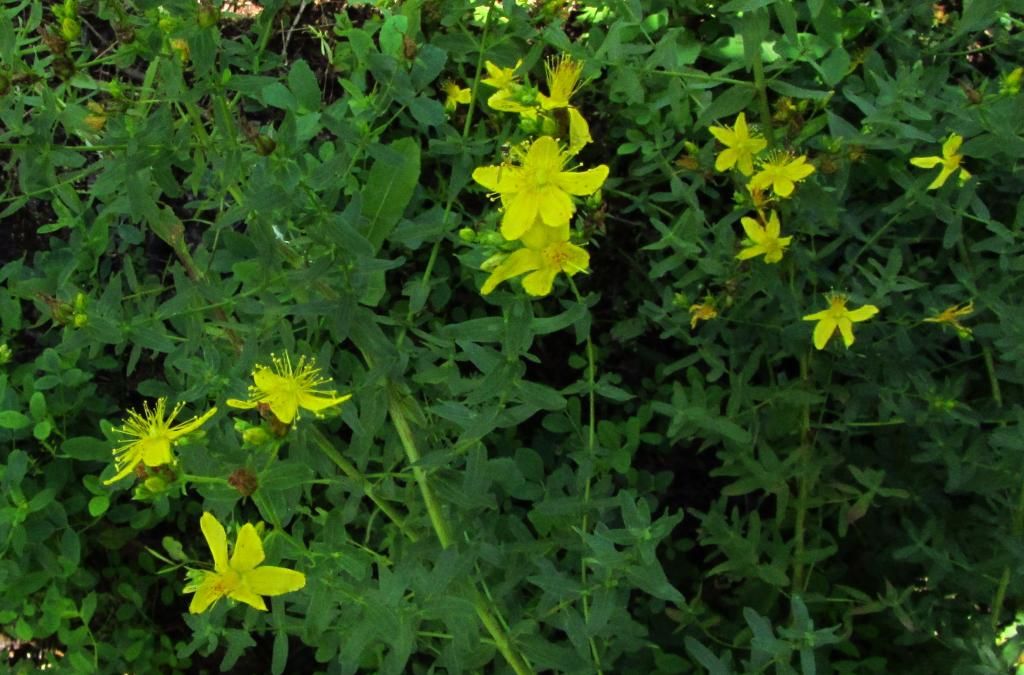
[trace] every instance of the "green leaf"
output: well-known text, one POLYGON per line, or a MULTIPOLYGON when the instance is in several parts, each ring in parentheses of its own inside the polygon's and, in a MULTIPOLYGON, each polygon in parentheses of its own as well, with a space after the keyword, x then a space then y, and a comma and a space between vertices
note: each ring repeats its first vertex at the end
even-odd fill
POLYGON ((84 436, 70 438, 64 441, 61 445, 61 450, 71 458, 76 460, 87 461, 104 461, 110 458, 111 454, 111 445, 107 440, 84 436))
POLYGON ((319 110, 321 105, 321 93, 319 84, 314 73, 305 60, 298 60, 292 66, 288 75, 288 82, 289 88, 300 108, 310 112, 319 110))
POLYGON ((40 421, 46 416, 47 410, 45 395, 39 391, 35 391, 30 398, 29 405, 30 414, 35 421, 40 421))
POLYGON ((684 641, 687 653, 708 670, 708 675, 730 675, 732 672, 723 661, 702 644, 688 635, 684 641))
POLYGON ((281 675, 284 671, 287 664, 289 648, 288 636, 286 632, 282 630, 276 633, 273 644, 271 671, 272 675, 281 675))
POLYGON ((98 517, 104 514, 109 509, 110 503, 110 498, 106 495, 97 495, 90 499, 88 503, 88 511, 91 517, 98 517))
POLYGON ((0 428, 15 430, 25 428, 31 424, 31 419, 22 413, 12 410, 9 410, 0 412, 0 428))
POLYGON ((363 194, 363 215, 366 221, 363 233, 377 251, 399 221, 412 197, 420 176, 420 148, 418 142, 411 138, 402 138, 387 146, 380 146, 374 151, 375 161, 370 170, 363 194))

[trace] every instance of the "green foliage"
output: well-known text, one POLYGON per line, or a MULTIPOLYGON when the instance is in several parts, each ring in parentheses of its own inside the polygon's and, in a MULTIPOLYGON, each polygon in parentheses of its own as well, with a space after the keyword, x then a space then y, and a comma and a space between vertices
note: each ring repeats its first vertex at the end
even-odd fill
POLYGON ((481 3, 459 0, 364 4, 271 2, 247 19, 204 2, 16 0, 0 17, 0 480, 0 639, 12 646, 11 668, 27 673, 43 661, 61 672, 335 672, 1011 673, 1024 654, 1024 483, 1024 320, 1017 308, 1024 269, 1022 46, 1021 6, 1012 0, 881 5, 857 0, 481 3), (488 107, 485 62, 518 69, 543 90, 543 59, 565 53, 582 62, 585 84, 573 99, 595 138, 573 162, 612 169, 600 195, 579 201, 573 237, 590 251, 590 274, 558 279, 551 297, 531 299, 514 281, 481 298, 485 259, 507 252, 497 234, 500 206, 471 182, 474 167, 503 164, 534 127, 488 107), (302 571, 305 588, 268 599, 268 613, 224 599, 202 614, 188 614, 187 575, 213 563, 198 524, 205 510, 232 528, 260 522, 268 564, 302 571), (288 427, 225 403, 246 398, 254 367, 283 352, 313 358, 350 401, 288 427), (713 126, 731 126, 741 111, 772 148, 807 156, 816 169, 789 198, 758 203, 739 172, 716 172, 713 126), (217 405, 217 414, 174 447, 175 462, 105 486, 126 413, 160 396, 186 405, 181 421, 217 405), (880 308, 847 350, 838 335, 816 351, 805 316, 825 309, 828 291, 880 308), (739 259, 742 218, 775 209, 791 242, 779 264, 739 259), (936 156, 954 132, 971 178, 928 189, 938 170, 911 166, 910 158, 936 156), (445 109, 444 81, 471 89, 471 104, 445 109), (955 323, 923 320, 972 301, 955 323))

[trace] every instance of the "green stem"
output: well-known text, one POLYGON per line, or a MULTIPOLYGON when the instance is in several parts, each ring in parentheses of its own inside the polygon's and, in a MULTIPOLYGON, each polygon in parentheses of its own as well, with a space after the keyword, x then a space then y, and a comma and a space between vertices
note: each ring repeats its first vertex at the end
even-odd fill
MULTIPOLYGON (((1011 578, 1011 570, 1009 566, 1004 566, 1002 573, 993 601, 991 623, 993 631, 997 631, 999 627, 1000 617, 1006 594, 1011 578)), ((1024 530, 1024 481, 1022 481, 1019 491, 1018 502, 1012 519, 1011 530, 1013 540, 1018 540, 1024 530)))
POLYGON ((442 509, 429 483, 428 473, 420 466, 421 456, 416 444, 409 424, 402 410, 396 393, 392 391, 389 395, 388 410, 393 424, 398 434, 424 501, 431 523, 442 548, 446 549, 451 546, 453 539, 448 523, 444 516, 442 509))
MULTIPOLYGON (((593 467, 596 444, 596 364, 590 327, 588 326, 586 337, 588 399, 587 455, 593 467)), ((585 534, 589 532, 589 508, 591 493, 591 478, 589 474, 592 468, 588 472, 584 488, 584 499, 581 532, 585 534)), ((594 638, 591 635, 588 639, 591 655, 596 671, 599 675, 603 672, 600 665, 600 658, 594 638)), ((587 568, 585 559, 581 559, 580 564, 581 587, 586 588, 588 579, 587 568)), ((581 598, 584 621, 589 623, 589 597, 586 593, 581 598)), ((570 285, 579 304, 585 306, 582 296, 572 278, 568 277, 570 285)))
POLYGON ((356 482, 367 496, 400 530, 410 541, 416 542, 418 538, 414 532, 408 529, 403 518, 396 512, 392 506, 377 496, 373 484, 348 460, 334 447, 326 436, 317 427, 311 427, 313 438, 327 457, 338 466, 347 477, 356 482))
MULTIPOLYGON (((799 452, 801 456, 799 465, 802 472, 799 481, 794 534, 795 544, 792 587, 795 594, 804 591, 804 566, 803 559, 805 552, 805 527, 807 511, 808 497, 810 489, 810 466, 811 454, 810 431, 811 427, 810 418, 810 403, 805 403, 802 408, 801 421, 801 438, 799 452)), ((800 361, 800 370, 801 380, 805 383, 809 381, 808 370, 808 356, 804 355, 800 361)))
POLYGON ((774 147, 775 143, 770 109, 768 100, 761 49, 761 45, 756 45, 752 51, 752 65, 755 86, 758 96, 758 108, 764 135, 769 148, 774 147))
MULTIPOLYGON (((450 526, 444 515, 440 504, 430 485, 428 473, 419 465, 421 456, 408 421, 402 409, 397 393, 393 389, 389 394, 388 410, 393 424, 398 434, 418 485, 431 522, 437 538, 443 549, 449 548, 453 542, 450 526)), ((517 675, 530 675, 534 672, 513 647, 502 624, 494 615, 491 604, 474 585, 471 585, 474 607, 478 617, 490 635, 496 647, 509 665, 517 675)))

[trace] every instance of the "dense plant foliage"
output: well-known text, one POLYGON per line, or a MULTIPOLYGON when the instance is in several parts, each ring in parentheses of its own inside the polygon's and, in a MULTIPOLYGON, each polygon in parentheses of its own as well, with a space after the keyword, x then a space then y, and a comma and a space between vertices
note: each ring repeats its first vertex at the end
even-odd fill
POLYGON ((168 672, 967 673, 1015 672, 1024 661, 1024 313, 1024 164, 1024 8, 1018 0, 877 3, 858 0, 623 0, 601 3, 450 0, 362 3, 281 0, 219 7, 203 0, 7 0, 0 22, 0 637, 15 672, 168 672))

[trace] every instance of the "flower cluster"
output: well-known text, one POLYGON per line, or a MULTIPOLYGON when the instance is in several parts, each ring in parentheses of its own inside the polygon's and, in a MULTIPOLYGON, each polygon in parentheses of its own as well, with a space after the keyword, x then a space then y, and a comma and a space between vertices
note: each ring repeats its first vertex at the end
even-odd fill
MULTIPOLYGON (((185 591, 195 593, 189 609, 193 613, 203 612, 222 597, 228 597, 266 612, 266 606, 262 596, 275 596, 304 588, 306 579, 302 573, 284 568, 260 565, 265 558, 259 533, 253 525, 245 524, 239 529, 233 554, 229 560, 224 527, 209 513, 204 513, 199 523, 213 556, 214 571, 192 570, 185 591)), ((103 482, 109 485, 134 473, 148 479, 136 492, 136 498, 164 491, 169 484, 167 478, 178 478, 172 446, 197 430, 218 412, 216 407, 175 426, 174 421, 185 404, 179 403, 168 412, 166 398, 159 398, 153 408, 144 402, 142 414, 130 409, 124 424, 114 430, 126 438, 113 451, 116 474, 103 482)), ((271 355, 271 365, 256 365, 248 400, 228 399, 228 406, 245 409, 258 408, 274 432, 280 436, 298 419, 301 409, 317 415, 348 400, 352 395, 339 395, 334 390, 325 388, 332 380, 322 375, 314 360, 301 357, 294 367, 287 352, 282 357, 271 355)), ((257 477, 246 469, 238 469, 225 482, 246 496, 257 490, 257 477)), ((247 433, 258 429, 248 428, 247 433)))
POLYGON ((571 222, 577 208, 573 198, 591 196, 600 189, 610 172, 605 164, 586 170, 575 170, 571 163, 576 153, 592 140, 587 122, 570 100, 579 87, 582 64, 565 56, 546 63, 547 93, 542 93, 522 81, 518 72, 521 62, 510 69, 486 62, 487 76, 480 82, 496 90, 488 99, 489 108, 519 114, 522 128, 538 136, 513 148, 507 161, 499 165, 480 166, 473 173, 473 180, 500 198, 502 209, 500 232, 506 246, 483 265, 491 273, 481 289, 483 295, 489 294, 499 283, 525 274, 522 287, 532 296, 545 296, 551 292, 555 278, 560 272, 570 276, 587 269, 590 257, 585 249, 572 241, 571 222))

